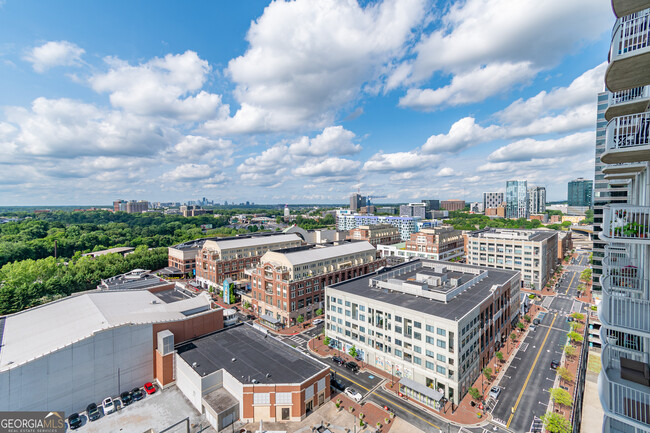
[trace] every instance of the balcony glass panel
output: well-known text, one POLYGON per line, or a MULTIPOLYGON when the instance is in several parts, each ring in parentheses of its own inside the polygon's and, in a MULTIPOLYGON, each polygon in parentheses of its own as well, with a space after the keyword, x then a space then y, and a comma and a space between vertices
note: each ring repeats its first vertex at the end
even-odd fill
POLYGON ((615 117, 608 123, 606 133, 606 142, 608 150, 614 150, 627 149, 633 147, 644 146, 650 144, 650 112, 643 112, 645 113, 634 114, 623 116, 615 117))
POLYGON ((650 238, 650 207, 646 207, 626 205, 610 205, 608 209, 605 209, 604 216, 603 230, 601 234, 610 239, 623 241, 628 240, 641 240, 650 238))

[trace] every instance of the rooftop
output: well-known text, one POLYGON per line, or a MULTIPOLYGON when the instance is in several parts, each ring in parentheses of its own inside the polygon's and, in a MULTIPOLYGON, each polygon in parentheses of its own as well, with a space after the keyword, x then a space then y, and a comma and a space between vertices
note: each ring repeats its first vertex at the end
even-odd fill
POLYGON ((390 305, 394 305, 449 320, 458 320, 469 312, 491 295, 493 286, 499 286, 518 276, 519 272, 464 264, 456 264, 448 262, 417 259, 391 267, 384 268, 369 274, 339 283, 327 287, 326 291, 335 290, 344 292, 348 294, 371 299, 375 302, 380 302, 390 305), (440 273, 438 269, 426 269, 430 266, 446 268, 445 273, 448 281, 460 277, 456 284, 459 288, 462 284, 472 283, 459 293, 453 293, 454 287, 442 287, 438 291, 434 285, 430 290, 441 293, 447 301, 432 299, 416 294, 417 290, 393 290, 377 286, 373 287, 372 280, 388 280, 397 279, 408 285, 417 285, 418 274, 422 274, 435 276, 440 273))
POLYGON ((264 245, 269 245, 293 241, 303 241, 297 234, 273 234, 275 235, 246 237, 236 238, 230 238, 226 240, 221 239, 219 240, 210 240, 205 242, 204 248, 220 250, 236 248, 243 248, 264 245))
POLYGON ((3 344, 0 350, 0 371, 25 363, 89 337, 100 331, 124 325, 156 323, 183 320, 188 316, 210 310, 211 301, 206 293, 192 298, 169 303, 146 290, 133 290, 135 291, 95 292, 69 297, 4 317, 4 331, 0 337, 3 344))
POLYGON ((115 253, 120 253, 122 254, 133 251, 136 249, 133 247, 114 247, 116 248, 112 248, 93 252, 82 254, 82 256, 90 256, 95 257, 108 254, 115 253))
MULTIPOLYGON (((293 266, 321 260, 326 260, 345 255, 369 251, 375 251, 375 248, 368 241, 360 241, 356 242, 352 242, 336 245, 324 247, 317 247, 306 249, 300 247, 268 252, 265 255, 267 259, 272 259, 273 255, 278 254, 282 254, 293 266)), ((265 262, 264 256, 260 262, 265 262)))
POLYGON ((486 228, 486 229, 474 231, 469 233, 469 237, 487 238, 492 239, 509 240, 530 241, 539 242, 552 238, 557 232, 554 230, 536 230, 514 229, 490 228, 486 228))
POLYGON ((100 290, 118 290, 122 291, 127 290, 146 290, 165 285, 174 284, 169 281, 163 279, 150 273, 146 270, 140 269, 135 269, 129 272, 102 280, 98 287, 100 290))
POLYGON ((270 384, 301 383, 327 368, 328 366, 292 348, 274 337, 247 324, 240 324, 177 346, 177 353, 191 366, 195 364, 194 370, 201 376, 210 374, 223 368, 230 374, 244 384, 256 382, 270 384))

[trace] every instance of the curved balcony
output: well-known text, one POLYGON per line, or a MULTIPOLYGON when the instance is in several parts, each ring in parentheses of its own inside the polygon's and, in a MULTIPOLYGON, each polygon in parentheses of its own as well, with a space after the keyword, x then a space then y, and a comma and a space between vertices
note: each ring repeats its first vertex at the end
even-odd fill
POLYGON ((612 35, 609 57, 609 64, 605 77, 606 87, 613 92, 617 92, 650 84, 647 72, 650 68, 650 21, 649 8, 645 10, 617 19, 612 35))
POLYGON ((650 300, 648 300, 648 281, 640 278, 622 278, 616 279, 610 276, 601 278, 601 284, 605 295, 599 307, 599 317, 602 324, 607 327, 625 328, 626 332, 650 338, 650 300))
POLYGON ((609 92, 608 106, 605 112, 605 119, 610 122, 611 118, 640 113, 647 111, 650 101, 650 85, 638 87, 617 92, 609 92))
POLYGON ((623 116, 613 118, 607 125, 606 130, 606 148, 600 158, 602 162, 607 164, 628 163, 637 163, 650 161, 650 112, 623 116))
POLYGON ((618 164, 609 164, 603 167, 602 171, 605 176, 605 179, 608 179, 608 175, 613 177, 610 179, 632 179, 638 174, 644 171, 647 167, 647 163, 622 163, 618 164), (626 176, 619 178, 615 176, 626 176))
POLYGON ((650 244, 650 207, 627 205, 610 205, 603 210, 603 220, 602 231, 598 233, 600 239, 607 242, 617 242, 629 244, 650 244))
POLYGON ((617 17, 623 17, 643 10, 650 7, 650 1, 646 0, 611 0, 612 8, 617 17))

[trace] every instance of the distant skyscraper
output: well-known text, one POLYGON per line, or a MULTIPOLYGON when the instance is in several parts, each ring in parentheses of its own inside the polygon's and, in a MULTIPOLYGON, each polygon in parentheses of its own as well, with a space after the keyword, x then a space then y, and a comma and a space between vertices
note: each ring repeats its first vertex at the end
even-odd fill
POLYGON ((575 206, 592 207, 593 203, 592 199, 593 189, 593 181, 582 178, 578 178, 568 183, 568 206, 575 206))
POLYGON ((429 200, 421 200, 421 202, 425 204, 426 210, 428 212, 432 210, 440 210, 440 201, 431 199, 429 200))
POLYGON ((528 187, 529 203, 529 214, 536 214, 545 213, 546 209, 546 191, 545 187, 534 186, 529 188, 528 187))
POLYGON ((529 218, 528 196, 527 181, 525 180, 513 180, 506 182, 506 218, 511 218, 515 219, 520 218, 529 218))
POLYGON ((359 210, 363 207, 366 206, 366 198, 357 193, 355 193, 350 196, 350 210, 351 210, 355 212, 359 210))
POLYGON ((489 208, 493 209, 499 207, 504 201, 504 194, 500 192, 483 192, 483 208, 484 210, 489 208))
POLYGON ((288 204, 285 204, 284 212, 284 216, 287 217, 291 216, 290 215, 290 209, 288 208, 288 204))

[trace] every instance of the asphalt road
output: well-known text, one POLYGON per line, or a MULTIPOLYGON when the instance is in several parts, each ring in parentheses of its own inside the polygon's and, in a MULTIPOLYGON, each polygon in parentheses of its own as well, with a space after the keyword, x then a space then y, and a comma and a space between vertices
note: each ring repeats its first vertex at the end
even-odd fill
POLYGON ((492 413, 494 417, 503 421, 512 432, 528 432, 534 417, 538 417, 546 412, 549 399, 549 390, 553 385, 557 373, 550 367, 551 361, 561 359, 563 348, 566 343, 566 335, 570 329, 568 318, 572 311, 583 311, 586 307, 575 299, 580 273, 588 263, 587 255, 581 255, 575 265, 567 266, 567 272, 557 288, 555 296, 546 298, 542 303, 549 311, 534 330, 530 330, 500 384, 503 390, 492 413))

